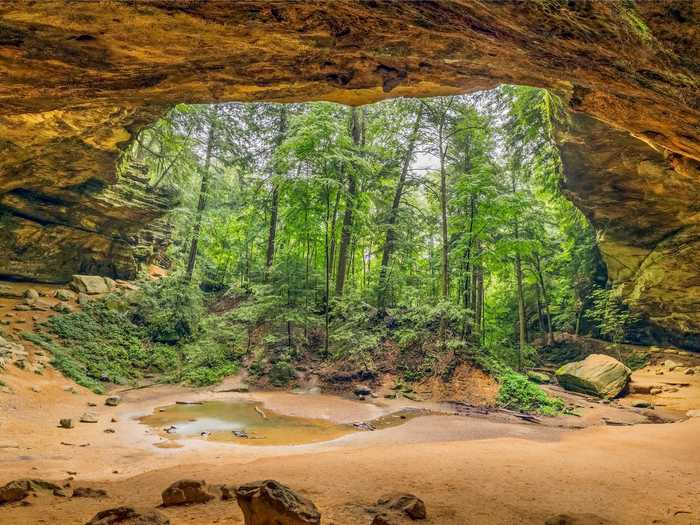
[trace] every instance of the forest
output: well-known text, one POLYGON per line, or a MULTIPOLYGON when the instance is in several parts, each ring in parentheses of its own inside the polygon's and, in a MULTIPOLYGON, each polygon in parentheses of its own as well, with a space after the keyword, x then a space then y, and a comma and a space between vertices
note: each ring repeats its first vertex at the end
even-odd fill
POLYGON ((388 353, 399 351, 391 366, 409 382, 440 374, 446 380, 459 362, 471 362, 531 393, 522 373, 539 362, 536 347, 550 344, 556 331, 591 335, 621 343, 635 320, 612 290, 608 288, 593 229, 563 193, 561 160, 554 140, 555 126, 567 126, 560 99, 544 89, 505 85, 496 90, 464 96, 392 100, 357 108, 328 103, 179 105, 139 135, 120 162, 120 170, 147 174, 151 190, 169 193, 178 205, 167 217, 171 243, 159 262, 168 268, 167 277, 145 286, 126 317, 101 304, 50 322, 52 333, 73 342, 102 334, 101 344, 63 352, 39 333, 30 336, 63 357, 62 369, 81 383, 100 389, 98 378, 108 368, 112 379, 123 382, 152 366, 174 379, 200 385, 215 382, 245 366, 254 375, 280 387, 294 380, 294 367, 310 357, 353 370, 376 371, 388 353), (127 343, 109 331, 113 326, 132 336, 127 343))

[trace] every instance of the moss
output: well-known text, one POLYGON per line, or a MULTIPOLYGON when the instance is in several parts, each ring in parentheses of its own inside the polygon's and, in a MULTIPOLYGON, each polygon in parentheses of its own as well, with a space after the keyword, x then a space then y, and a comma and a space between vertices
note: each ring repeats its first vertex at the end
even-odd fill
POLYGON ((622 0, 619 5, 619 11, 621 16, 626 23, 631 33, 647 44, 653 42, 654 38, 652 32, 637 11, 635 4, 633 0, 622 0))

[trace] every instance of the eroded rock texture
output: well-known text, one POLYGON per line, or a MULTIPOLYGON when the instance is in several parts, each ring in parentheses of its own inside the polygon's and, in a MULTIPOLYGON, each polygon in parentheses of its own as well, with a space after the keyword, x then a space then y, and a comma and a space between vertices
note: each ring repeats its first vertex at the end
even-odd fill
POLYGON ((15 235, 0 234, 0 245, 11 259, 28 261, 24 276, 61 281, 73 256, 86 251, 88 259, 79 263, 96 271, 118 273, 129 253, 113 233, 125 228, 79 230, 74 223, 86 219, 110 224, 110 207, 94 196, 105 190, 82 192, 90 203, 88 217, 56 220, 55 195, 115 183, 114 164, 120 150, 140 127, 153 121, 172 103, 235 100, 297 101, 319 99, 359 104, 393 96, 461 93, 493 87, 503 81, 552 88, 566 99, 572 111, 593 116, 574 118, 573 129, 562 138, 569 193, 605 235, 603 252, 613 277, 651 321, 654 334, 670 334, 686 346, 698 346, 700 271, 697 261, 700 217, 697 212, 700 148, 700 35, 700 4, 691 0, 598 2, 590 0, 519 2, 341 0, 334 2, 255 1, 227 2, 213 0, 80 2, 19 0, 0 4, 0 188, 3 210, 13 232, 26 227, 38 241, 14 248, 15 235), (31 253, 43 245, 56 247, 57 264, 44 268, 31 253), (71 237, 62 250, 56 239, 71 237), (94 233, 111 240, 97 242, 94 233), (41 219, 47 212, 55 223, 41 219))

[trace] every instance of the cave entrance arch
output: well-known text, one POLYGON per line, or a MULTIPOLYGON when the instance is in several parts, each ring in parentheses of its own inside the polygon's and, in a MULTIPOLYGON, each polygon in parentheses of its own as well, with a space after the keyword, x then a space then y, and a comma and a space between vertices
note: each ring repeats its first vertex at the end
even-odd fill
POLYGON ((213 1, 68 3, 58 0, 37 3, 20 1, 0 6, 0 99, 0 208, 2 220, 0 274, 23 279, 62 280, 77 252, 86 252, 110 270, 129 263, 140 236, 157 235, 140 228, 162 205, 158 196, 144 195, 136 180, 117 180, 114 167, 120 151, 136 132, 179 102, 325 100, 357 105, 395 96, 447 95, 491 88, 502 82, 550 88, 565 99, 572 114, 572 125, 559 133, 568 194, 592 221, 601 236, 601 249, 612 277, 655 329, 686 345, 700 347, 700 211, 696 202, 700 187, 700 127, 698 5, 692 2, 497 2, 399 2, 367 1, 323 3, 246 1, 233 4, 213 1))

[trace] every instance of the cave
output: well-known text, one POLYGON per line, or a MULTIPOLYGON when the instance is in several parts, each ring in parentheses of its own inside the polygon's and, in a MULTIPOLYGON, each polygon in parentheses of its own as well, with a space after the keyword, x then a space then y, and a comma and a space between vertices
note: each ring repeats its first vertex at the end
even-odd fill
MULTIPOLYGON (((485 2, 458 0, 407 2, 356 0, 332 2, 179 0, 37 1, 17 0, 0 6, 0 280, 56 284, 68 283, 74 274, 94 274, 115 279, 133 279, 141 266, 162 257, 171 235, 164 217, 177 203, 168 191, 152 191, 144 174, 137 169, 121 170, 120 157, 137 135, 180 103, 329 101, 355 107, 396 97, 427 97, 466 94, 512 84, 548 89, 564 101, 569 118, 553 130, 563 165, 562 191, 593 225, 609 281, 644 322, 635 342, 700 352, 700 3, 693 0, 634 1, 556 0, 485 2)), ((343 463, 325 469, 322 475, 335 475, 343 463)), ((657 432, 672 440, 675 434, 665 429, 657 432)), ((693 427, 681 429, 690 436, 693 427)))
POLYGON ((566 100, 574 123, 559 134, 568 193, 601 233, 601 249, 611 278, 648 321, 648 338, 698 349, 700 328, 700 277, 696 263, 700 250, 697 204, 700 164, 699 122, 697 8, 695 2, 570 2, 518 3, 422 2, 418 3, 348 2, 333 7, 290 2, 240 2, 234 7, 216 2, 114 2, 107 11, 93 4, 64 6, 62 2, 14 3, 0 8, 3 60, 0 181, 4 255, 0 265, 0 276, 63 283, 74 273, 96 271, 129 278, 144 255, 138 246, 166 241, 167 235, 154 220, 152 231, 143 231, 141 223, 158 218, 168 206, 167 195, 145 195, 137 175, 117 180, 115 166, 120 152, 138 131, 178 102, 327 100, 356 105, 398 96, 423 96, 465 93, 509 82, 549 88, 566 100))

